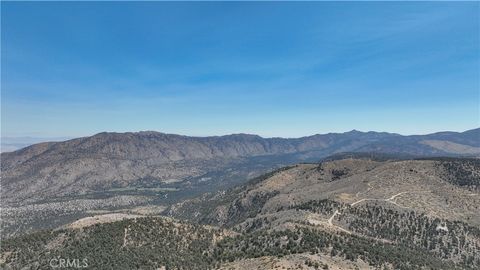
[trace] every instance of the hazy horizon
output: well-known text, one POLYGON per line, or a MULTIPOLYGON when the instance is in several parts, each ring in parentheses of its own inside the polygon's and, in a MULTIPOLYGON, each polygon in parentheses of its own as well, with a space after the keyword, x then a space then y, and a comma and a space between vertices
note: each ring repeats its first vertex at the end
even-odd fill
POLYGON ((182 135, 182 136, 197 137, 223 136, 243 134, 250 135, 257 135, 264 138, 295 138, 306 137, 314 135, 322 135, 332 133, 345 133, 353 131, 363 132, 364 133, 368 132, 387 133, 396 134, 404 136, 429 135, 428 134, 447 132, 453 132, 460 133, 480 128, 480 126, 474 127, 464 130, 454 130, 444 129, 432 132, 426 133, 414 133, 404 134, 400 133, 381 130, 361 130, 353 128, 353 129, 338 131, 316 132, 317 133, 307 134, 301 135, 297 137, 292 137, 279 135, 269 136, 264 135, 250 132, 241 132, 243 131, 229 133, 215 134, 186 134, 174 132, 170 132, 158 130, 154 130, 118 131, 108 131, 110 130, 101 131, 90 134, 75 136, 54 136, 50 137, 32 136, 1 136, 0 138, 5 139, 43 139, 47 140, 49 139, 56 140, 67 139, 65 140, 72 139, 82 137, 87 137, 102 133, 130 133, 151 132, 155 132, 167 134, 182 135))

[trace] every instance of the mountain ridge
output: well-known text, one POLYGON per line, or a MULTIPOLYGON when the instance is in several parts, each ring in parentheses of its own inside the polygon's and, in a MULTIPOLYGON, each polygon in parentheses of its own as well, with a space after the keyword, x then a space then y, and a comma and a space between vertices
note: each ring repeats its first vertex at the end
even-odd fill
POLYGON ((363 132, 354 130, 344 133, 319 134, 300 138, 263 138, 257 135, 247 134, 235 134, 220 136, 194 137, 150 131, 120 133, 104 132, 88 137, 78 138, 62 142, 52 142, 36 144, 13 152, 1 153, 2 185, 2 197, 8 201, 21 201, 27 198, 40 199, 66 195, 88 193, 115 188, 136 187, 144 187, 145 178, 150 186, 163 186, 167 181, 174 182, 196 181, 214 173, 218 175, 212 182, 227 183, 233 179, 244 179, 280 166, 307 161, 317 161, 324 157, 343 152, 370 152, 416 156, 480 156, 480 129, 472 129, 461 133, 445 132, 423 135, 404 136, 397 134, 381 132, 363 132))

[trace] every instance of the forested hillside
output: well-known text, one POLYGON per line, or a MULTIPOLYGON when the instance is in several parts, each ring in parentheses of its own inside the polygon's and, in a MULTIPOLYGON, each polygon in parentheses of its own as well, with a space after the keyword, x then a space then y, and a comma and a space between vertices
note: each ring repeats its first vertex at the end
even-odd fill
POLYGON ((480 241, 478 177, 478 161, 474 159, 446 159, 394 160, 365 157, 359 158, 330 159, 321 163, 303 164, 283 168, 253 179, 246 184, 224 191, 206 195, 180 203, 163 212, 176 218, 134 216, 114 222, 92 224, 39 232, 3 240, 1 262, 4 269, 15 269, 23 267, 45 269, 52 258, 87 258, 91 269, 218 269, 271 268, 304 269, 478 269, 480 265, 480 241))

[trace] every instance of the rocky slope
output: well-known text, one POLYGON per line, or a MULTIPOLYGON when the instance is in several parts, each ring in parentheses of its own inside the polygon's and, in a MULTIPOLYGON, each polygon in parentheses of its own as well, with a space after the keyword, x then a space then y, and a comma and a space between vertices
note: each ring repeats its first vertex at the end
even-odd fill
POLYGON ((409 160, 391 160, 354 157, 330 160, 321 163, 301 164, 284 168, 251 180, 248 184, 225 191, 209 194, 172 206, 170 212, 176 217, 193 219, 194 221, 227 226, 243 222, 252 216, 275 214, 296 205, 316 200, 330 200, 346 204, 382 203, 392 206, 405 207, 425 214, 448 219, 459 220, 480 226, 480 195, 480 159, 440 158, 409 160))
MULTIPOLYGON (((169 211, 170 215, 202 223, 224 226, 245 234, 260 233, 268 238, 267 242, 274 241, 277 231, 294 231, 297 236, 313 233, 310 237, 323 239, 318 232, 337 235, 347 235, 360 238, 372 245, 391 245, 429 254, 447 263, 462 264, 461 269, 475 269, 480 267, 480 258, 477 252, 480 246, 480 159, 441 158, 413 160, 387 160, 381 159, 361 158, 334 159, 317 164, 302 164, 285 168, 252 180, 249 184, 226 191, 208 195, 173 206, 169 211)), ((365 258, 361 247, 357 245, 356 249, 343 251, 344 258, 365 258)), ((250 255, 239 251, 249 247, 229 246, 237 258, 248 259, 250 255)), ((397 265, 392 269, 412 269, 400 262, 390 262, 397 265)), ((292 244, 292 249, 305 250, 305 244, 292 244)), ((240 260, 231 267, 239 269, 246 263, 240 260)), ((249 263, 254 265, 260 261, 253 262, 249 259, 249 263)), ((312 243, 312 250, 319 247, 312 243)), ((268 244, 262 250, 269 250, 268 244)))

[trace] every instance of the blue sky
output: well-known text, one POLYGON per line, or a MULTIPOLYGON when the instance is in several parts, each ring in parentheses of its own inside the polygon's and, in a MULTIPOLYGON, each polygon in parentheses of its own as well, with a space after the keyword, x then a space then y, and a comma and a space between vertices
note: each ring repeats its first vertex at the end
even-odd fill
POLYGON ((347 131, 353 129, 395 132, 403 134, 420 134, 445 130, 462 131, 480 126, 480 37, 480 2, 348 2, 282 2, 206 3, 118 2, 2 2, 1 73, 1 136, 82 136, 104 131, 129 131, 150 130, 191 135, 217 135, 242 132, 271 136, 295 137, 320 133, 347 131))

